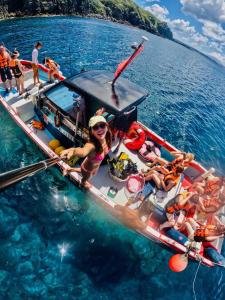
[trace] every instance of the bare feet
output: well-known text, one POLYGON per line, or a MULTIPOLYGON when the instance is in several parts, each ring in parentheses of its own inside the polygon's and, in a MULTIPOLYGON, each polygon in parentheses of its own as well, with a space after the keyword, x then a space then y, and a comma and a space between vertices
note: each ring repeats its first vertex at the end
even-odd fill
POLYGON ((82 181, 80 186, 88 190, 92 187, 92 184, 87 181, 83 182, 82 181))

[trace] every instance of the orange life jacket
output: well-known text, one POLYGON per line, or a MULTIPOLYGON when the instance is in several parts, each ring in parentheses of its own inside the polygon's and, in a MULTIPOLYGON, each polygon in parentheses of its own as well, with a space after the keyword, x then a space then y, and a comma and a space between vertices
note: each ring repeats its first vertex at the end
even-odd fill
POLYGON ((40 130, 44 130, 44 126, 40 121, 34 120, 32 122, 33 127, 40 130))
POLYGON ((165 174, 164 181, 165 182, 169 180, 174 182, 174 186, 176 186, 180 178, 180 175, 174 175, 172 172, 170 175, 170 173, 166 175, 165 174))
POLYGON ((203 237, 201 238, 213 236, 218 236, 224 233, 225 231, 224 227, 222 226, 217 226, 212 224, 208 224, 208 225, 201 226, 195 230, 194 235, 196 237, 203 237))
POLYGON ((0 56, 0 68, 5 68, 9 66, 8 61, 8 55, 5 51, 1 53, 0 56))
POLYGON ((182 161, 183 162, 184 159, 181 157, 177 157, 177 158, 173 160, 173 161, 169 163, 171 167, 176 167, 178 163, 179 165, 182 161))
POLYGON ((206 181, 206 185, 204 189, 204 193, 207 194, 216 193, 221 187, 221 180, 219 179, 215 179, 213 180, 208 180, 206 181))
POLYGON ((187 213, 190 209, 192 206, 191 204, 187 202, 188 203, 183 204, 185 205, 178 204, 180 203, 175 203, 172 205, 166 208, 166 212, 170 214, 172 214, 178 211, 182 210, 186 212, 187 213))

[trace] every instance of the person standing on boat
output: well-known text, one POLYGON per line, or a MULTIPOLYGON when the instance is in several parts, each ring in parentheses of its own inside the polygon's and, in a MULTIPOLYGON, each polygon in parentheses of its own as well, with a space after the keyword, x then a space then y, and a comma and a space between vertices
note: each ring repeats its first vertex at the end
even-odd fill
POLYGON ((6 93, 7 92, 9 92, 9 90, 10 87, 10 92, 12 89, 12 75, 10 70, 9 65, 11 59, 9 54, 6 50, 6 49, 2 43, 0 46, 0 73, 1 79, 4 85, 6 93), (9 89, 8 86, 7 85, 7 81, 9 81, 9 89))
POLYGON ((34 85, 37 85, 35 84, 40 83, 39 79, 38 64, 38 51, 42 48, 42 44, 41 42, 37 42, 34 47, 33 51, 32 52, 32 63, 33 73, 34 85))
POLYGON ((82 180, 81 182, 82 186, 88 189, 92 185, 87 181, 97 173, 100 166, 106 155, 107 155, 111 148, 112 139, 112 135, 107 123, 106 119, 102 116, 93 116, 89 121, 89 140, 83 147, 73 148, 68 149, 61 152, 60 156, 64 159, 70 160, 72 157, 77 156, 81 158, 85 158, 82 163, 80 168, 71 168, 67 169, 65 176, 68 172, 81 172, 82 176, 82 180))
POLYGON ((23 69, 22 65, 18 59, 19 55, 19 52, 15 50, 12 54, 11 56, 11 60, 9 64, 10 68, 12 71, 14 75, 16 81, 17 89, 19 93, 19 95, 21 95, 25 92, 24 83, 24 76, 23 69))

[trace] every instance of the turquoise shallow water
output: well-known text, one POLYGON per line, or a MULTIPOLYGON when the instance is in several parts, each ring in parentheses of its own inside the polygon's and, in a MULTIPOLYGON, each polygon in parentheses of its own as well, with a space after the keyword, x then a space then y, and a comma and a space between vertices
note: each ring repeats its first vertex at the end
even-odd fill
MULTIPOLYGON (((197 264, 190 263, 186 271, 181 274, 173 274, 167 266, 170 253, 152 242, 126 229, 92 201, 87 195, 77 189, 54 168, 21 183, 0 194, 0 299, 67 299, 144 299, 192 299, 192 283, 197 264), (68 248, 67 255, 61 258, 59 248, 63 245, 68 248)), ((128 46, 145 34, 150 40, 145 46, 145 51, 132 64, 124 75, 149 90, 151 95, 139 108, 139 119, 180 149, 194 152, 201 163, 206 167, 215 166, 220 174, 224 174, 225 160, 225 106, 224 102, 225 86, 225 69, 219 66, 195 52, 168 41, 133 28, 97 20, 68 17, 55 17, 51 18, 32 18, 0 22, 1 38, 10 50, 17 47, 23 59, 30 59, 33 44, 37 40, 42 40, 44 44, 43 51, 58 61, 64 74, 68 76, 83 67, 87 69, 106 69, 113 71, 118 63, 129 55, 130 51, 128 46)), ((37 147, 33 144, 13 122, 4 110, 0 106, 0 145, 1 149, 0 162, 0 170, 4 171, 45 158, 37 147)), ((201 267, 196 282, 197 300, 224 299, 224 269, 201 267)))

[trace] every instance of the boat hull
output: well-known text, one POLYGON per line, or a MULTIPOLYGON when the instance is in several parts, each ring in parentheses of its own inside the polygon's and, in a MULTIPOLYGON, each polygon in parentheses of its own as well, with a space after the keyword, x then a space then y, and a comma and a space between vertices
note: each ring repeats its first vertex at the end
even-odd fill
MULTIPOLYGON (((17 111, 6 102, 4 98, 0 96, 0 101, 3 106, 15 122, 27 135, 43 152, 47 157, 52 158, 56 156, 55 152, 49 148, 49 146, 44 143, 41 138, 38 137, 35 130, 27 125, 20 117, 17 111)), ((156 230, 153 226, 148 225, 142 230, 135 230, 140 234, 151 240, 161 243, 163 247, 167 247, 173 251, 181 253, 185 253, 188 249, 183 245, 156 230)), ((120 218, 116 209, 115 210, 116 205, 113 201, 108 198, 99 190, 93 185, 88 192, 94 199, 106 209, 112 213, 116 218, 120 218)), ((177 149, 172 145, 149 129, 143 124, 139 123, 145 131, 147 136, 169 151, 176 151, 177 149)), ((81 177, 79 173, 73 172, 68 177, 74 184, 79 185, 81 181, 81 177)), ((60 160, 57 164, 62 172, 68 170, 68 165, 64 161, 60 160)), ((201 165, 196 162, 195 161, 192 165, 200 174, 205 172, 205 169, 201 165)), ((210 267, 215 266, 213 262, 205 257, 202 257, 202 263, 210 267)), ((190 251, 189 256, 191 259, 198 260, 198 255, 194 251, 190 251)), ((22 61, 23 64, 28 67, 28 71, 31 65, 31 62, 26 61, 22 61)), ((43 72, 48 72, 48 69, 41 65, 38 66, 43 72)), ((53 129, 49 123, 49 127, 46 127, 54 134, 53 129)), ((65 78, 61 76, 59 79, 62 80, 65 78)), ((58 131, 55 133, 57 138, 58 131)), ((63 138, 60 135, 59 138, 63 138)))

